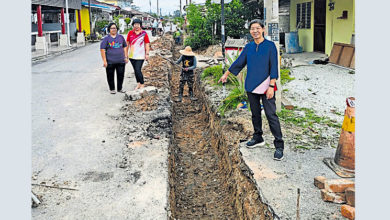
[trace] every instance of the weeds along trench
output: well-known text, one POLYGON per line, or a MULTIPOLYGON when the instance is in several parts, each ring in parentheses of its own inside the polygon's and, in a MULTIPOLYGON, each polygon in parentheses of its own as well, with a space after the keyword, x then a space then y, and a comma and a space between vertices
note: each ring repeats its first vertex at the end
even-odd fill
MULTIPOLYGON (((184 95, 182 103, 171 102, 172 122, 172 133, 168 150, 169 196, 168 219, 272 219, 277 218, 272 209, 265 203, 260 191, 257 187, 251 171, 243 161, 238 145, 242 135, 240 124, 228 123, 224 122, 217 116, 216 109, 212 108, 208 101, 200 80, 201 69, 196 69, 195 76, 194 93, 198 100, 190 101, 188 93, 188 87, 184 86, 184 95)), ((169 64, 169 69, 168 75, 171 101, 178 93, 180 74, 180 67, 169 64)), ((179 58, 178 50, 183 48, 173 46, 172 36, 164 35, 163 41, 169 39, 172 44, 167 48, 158 48, 159 44, 155 44, 154 50, 171 50, 175 60, 179 58)))

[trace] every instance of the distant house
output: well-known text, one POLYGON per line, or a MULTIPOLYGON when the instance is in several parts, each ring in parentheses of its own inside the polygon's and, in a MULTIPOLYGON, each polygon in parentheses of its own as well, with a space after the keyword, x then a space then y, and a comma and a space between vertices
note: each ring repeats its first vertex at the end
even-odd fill
POLYGON ((335 42, 347 44, 354 44, 355 30, 355 0, 291 0, 290 5, 290 31, 298 31, 300 46, 303 46, 303 51, 310 52, 316 51, 329 55, 335 42))
POLYGON ((234 60, 234 59, 238 54, 238 53, 242 51, 242 50, 245 46, 248 43, 246 39, 238 39, 228 38, 225 43, 225 50, 227 55, 228 53, 230 57, 234 60))

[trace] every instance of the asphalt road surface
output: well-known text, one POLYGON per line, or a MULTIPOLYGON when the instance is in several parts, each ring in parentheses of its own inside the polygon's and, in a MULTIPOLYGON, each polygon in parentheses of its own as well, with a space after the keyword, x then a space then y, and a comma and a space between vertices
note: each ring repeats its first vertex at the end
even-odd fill
MULTIPOLYGON (((32 66, 32 191, 41 198, 42 204, 32 210, 32 219, 157 219, 166 218, 166 187, 162 189, 158 188, 160 182, 164 182, 167 177, 165 165, 159 166, 152 163, 161 163, 166 160, 166 155, 161 154, 159 158, 150 161, 144 160, 143 156, 147 156, 144 151, 142 156, 135 153, 131 159, 134 166, 124 170, 118 166, 123 159, 123 151, 126 143, 118 134, 119 123, 116 118, 120 113, 120 109, 124 104, 122 93, 110 94, 107 84, 105 70, 102 65, 99 49, 99 43, 92 44, 32 66), (150 165, 162 176, 148 176, 143 174, 144 170, 151 170, 150 165), (40 186, 36 184, 64 187, 69 189, 62 189, 40 186)), ((130 63, 127 63, 124 90, 131 90, 135 88, 136 84, 130 63)))

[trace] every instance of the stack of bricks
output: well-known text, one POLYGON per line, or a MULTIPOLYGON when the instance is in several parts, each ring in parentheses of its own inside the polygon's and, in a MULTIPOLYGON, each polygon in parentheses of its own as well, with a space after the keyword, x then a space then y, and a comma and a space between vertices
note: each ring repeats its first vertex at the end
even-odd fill
POLYGON ((321 190, 321 196, 323 201, 336 203, 339 204, 343 204, 341 207, 341 214, 345 217, 349 219, 355 219, 355 185, 353 181, 346 179, 327 179, 322 176, 318 176, 314 178, 314 185, 321 190))

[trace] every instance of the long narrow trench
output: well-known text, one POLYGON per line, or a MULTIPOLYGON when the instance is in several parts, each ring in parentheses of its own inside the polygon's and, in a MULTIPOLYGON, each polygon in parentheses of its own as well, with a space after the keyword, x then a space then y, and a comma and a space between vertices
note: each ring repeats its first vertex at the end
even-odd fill
MULTIPOLYGON (((185 86, 184 93, 183 102, 173 104, 173 112, 172 117, 174 138, 172 141, 172 145, 174 153, 172 160, 174 164, 171 168, 171 179, 173 182, 171 189, 171 206, 173 219, 237 219, 232 202, 233 198, 226 184, 223 184, 226 180, 219 167, 219 163, 218 154, 211 145, 211 137, 207 115, 204 111, 202 101, 192 101, 189 99, 187 86, 185 86)), ((171 94, 172 98, 178 94, 178 88, 180 77, 180 67, 175 66, 171 75, 171 94)), ((174 48, 174 58, 177 59, 177 52, 179 48, 174 48)))
MULTIPOLYGON (((223 122, 217 115, 214 108, 208 100, 207 95, 199 77, 202 70, 198 69, 195 75, 194 93, 200 100, 191 102, 188 95, 188 87, 184 86, 184 95, 182 103, 173 103, 171 107, 172 117, 172 134, 169 149, 169 201, 168 218, 177 220, 182 219, 258 219, 262 220, 279 219, 272 209, 266 202, 256 184, 251 171, 243 160, 237 144, 242 137, 242 126, 228 121, 223 122)), ((171 101, 178 94, 178 90, 181 70, 179 66, 171 66, 168 75, 171 101)), ((178 51, 183 48, 169 46, 169 50, 173 51, 174 59, 178 59, 178 51)), ((164 36, 164 41, 172 41, 171 36, 164 36)), ((164 45, 164 49, 168 50, 168 45, 164 45)))

